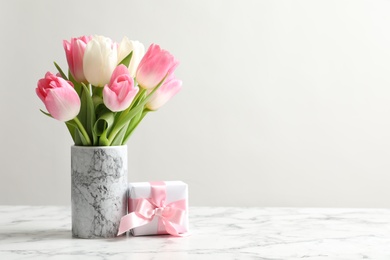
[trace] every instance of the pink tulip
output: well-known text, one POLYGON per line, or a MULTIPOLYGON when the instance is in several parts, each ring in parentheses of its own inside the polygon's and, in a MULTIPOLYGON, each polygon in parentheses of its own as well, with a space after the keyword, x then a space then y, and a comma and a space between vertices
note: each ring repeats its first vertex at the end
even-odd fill
POLYGON ((56 119, 62 121, 68 121, 76 117, 80 110, 80 99, 77 93, 74 89, 72 83, 67 81, 62 78, 55 75, 47 71, 45 78, 43 78, 38 81, 38 85, 36 89, 36 93, 45 105, 49 113, 56 119))
POLYGON ((140 88, 134 86, 134 82, 132 77, 130 76, 128 68, 124 65, 119 65, 113 72, 109 84, 104 86, 103 93, 103 102, 111 111, 115 112, 122 111, 129 107, 134 98, 138 92, 140 88))
POLYGON ((157 110, 181 90, 182 82, 182 81, 175 78, 173 74, 171 74, 165 81, 162 86, 158 89, 156 91, 146 105, 147 108, 151 110, 157 110))
POLYGON ((83 64, 83 58, 87 43, 92 39, 92 36, 82 36, 78 38, 71 38, 71 41, 69 42, 65 40, 64 39, 63 44, 65 51, 67 60, 70 71, 75 80, 79 82, 86 82, 86 79, 84 75, 83 64))
POLYGON ((147 89, 151 89, 155 88, 162 79, 168 74, 168 75, 172 74, 179 63, 168 51, 161 49, 157 44, 152 44, 149 48, 145 55, 142 59, 139 65, 137 70, 136 77, 137 81, 142 88, 147 89))

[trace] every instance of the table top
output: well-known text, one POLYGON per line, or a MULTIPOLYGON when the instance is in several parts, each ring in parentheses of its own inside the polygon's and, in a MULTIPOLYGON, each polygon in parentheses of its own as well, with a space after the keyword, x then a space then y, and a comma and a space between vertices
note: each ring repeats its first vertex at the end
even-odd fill
POLYGON ((260 208, 190 207, 190 225, 191 237, 154 236, 132 237, 131 235, 108 239, 81 239, 71 238, 71 212, 69 207, 47 206, 0 206, 0 259, 84 259, 250 259, 386 259, 390 259, 390 209, 338 209, 316 208, 260 208))

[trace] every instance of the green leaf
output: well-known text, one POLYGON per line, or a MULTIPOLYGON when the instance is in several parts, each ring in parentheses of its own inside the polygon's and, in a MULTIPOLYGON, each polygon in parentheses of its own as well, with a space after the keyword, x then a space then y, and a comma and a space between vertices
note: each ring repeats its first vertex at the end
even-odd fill
POLYGON ((109 146, 110 144, 110 143, 107 137, 107 129, 105 129, 101 136, 99 138, 99 146, 109 146))
MULTIPOLYGON (((141 115, 143 111, 140 111, 137 116, 136 116, 132 119, 119 131, 117 135, 114 139, 112 144, 110 145, 120 145, 124 144, 124 140, 128 138, 130 129, 135 120, 139 120, 135 118, 142 116, 141 115)), ((115 121, 118 121, 125 115, 134 107, 138 105, 146 96, 147 94, 145 89, 140 90, 137 95, 134 99, 129 108, 124 111, 121 112, 121 116, 115 121)))
POLYGON ((126 144, 128 140, 132 134, 133 132, 146 115, 146 114, 151 111, 146 109, 140 113, 134 118, 131 121, 126 131, 126 133, 124 137, 121 145, 122 145, 126 144))
POLYGON ((65 74, 60 67, 55 61, 54 64, 58 71, 62 77, 63 79, 68 80, 67 76, 65 74))
POLYGON ((122 64, 126 66, 126 67, 130 67, 129 66, 133 53, 133 51, 131 51, 118 65, 122 64))
POLYGON ((138 126, 139 121, 140 121, 144 110, 141 110, 130 122, 130 123, 126 132, 126 134, 132 130, 137 124, 138 126))
POLYGON ((138 105, 139 106, 135 107, 130 111, 122 118, 117 121, 119 122, 116 122, 115 126, 112 130, 108 138, 108 139, 110 142, 110 143, 114 140, 121 129, 125 127, 139 111, 142 111, 143 107, 144 106, 138 105))
POLYGON ((149 100, 152 96, 163 83, 165 80, 167 76, 165 76, 160 82, 145 98, 139 102, 138 103, 133 109, 129 111, 129 113, 124 116, 121 120, 121 121, 124 121, 119 123, 122 123, 124 126, 124 122, 129 121, 136 115, 142 111, 145 105, 149 100))
POLYGON ((81 95, 81 93, 82 87, 80 83, 76 81, 70 71, 68 73, 69 80, 73 83, 74 87, 74 88, 78 94, 80 97, 81 95))
MULTIPOLYGON (((69 121, 65 122, 65 123, 72 138, 74 142, 76 142, 75 139, 75 130, 74 130, 76 126, 75 125, 70 122, 72 121, 69 121)), ((52 115, 40 109, 41 112, 45 115, 51 118, 53 118, 52 115)))
POLYGON ((147 91, 144 89, 143 89, 137 93, 139 93, 139 95, 137 95, 135 99, 132 103, 130 107, 130 110, 133 106, 134 107, 138 105, 145 99, 147 95, 147 91))
POLYGON ((96 120, 95 109, 91 94, 90 93, 87 87, 84 83, 82 83, 83 91, 82 89, 81 100, 81 106, 79 116, 79 118, 86 131, 87 132, 89 137, 92 141, 93 145, 96 145, 98 141, 97 136, 94 131, 93 131, 96 120))
POLYGON ((94 125, 94 131, 97 136, 101 136, 103 133, 111 128, 114 122, 115 118, 114 113, 112 112, 108 112, 104 114, 97 119, 94 125))
POLYGON ((127 127, 123 127, 118 133, 115 137, 111 144, 109 145, 114 146, 118 146, 122 145, 123 140, 125 136, 127 129, 127 127))
POLYGON ((99 117, 96 121, 94 125, 94 130, 93 128, 94 133, 98 138, 99 136, 99 145, 104 146, 108 146, 109 144, 107 137, 107 135, 112 127, 115 120, 115 114, 109 110, 104 106, 100 106, 100 109, 106 112, 100 116, 99 117))
POLYGON ((93 94, 91 95, 98 97, 102 99, 103 97, 103 89, 105 88, 101 87, 98 87, 92 86, 92 92, 93 94))
POLYGON ((40 109, 41 112, 45 115, 49 117, 53 118, 51 114, 40 109))
POLYGON ((98 110, 103 104, 104 106, 103 99, 100 97, 98 97, 94 95, 93 94, 92 99, 94 104, 96 116, 98 117, 98 110))
POLYGON ((85 128, 77 117, 75 117, 75 118, 69 121, 66 122, 74 127, 75 129, 75 141, 78 143, 82 142, 82 145, 90 146, 93 145, 88 134, 85 129, 85 128))
POLYGON ((75 143, 76 143, 75 134, 75 130, 76 126, 74 124, 67 122, 65 122, 65 123, 72 138, 75 143))
POLYGON ((100 118, 103 114, 111 112, 112 114, 112 111, 107 108, 104 104, 105 103, 102 103, 98 104, 95 108, 95 113, 97 118, 100 118))
POLYGON ((81 99, 81 104, 80 111, 77 117, 78 117, 82 125, 83 125, 85 129, 87 125, 88 113, 87 99, 88 93, 87 95, 83 89, 81 91, 80 101, 81 99))
POLYGON ((77 127, 75 127, 74 132, 75 130, 74 137, 75 135, 74 141, 75 139, 75 145, 81 146, 79 145, 87 146, 88 144, 88 143, 77 127))

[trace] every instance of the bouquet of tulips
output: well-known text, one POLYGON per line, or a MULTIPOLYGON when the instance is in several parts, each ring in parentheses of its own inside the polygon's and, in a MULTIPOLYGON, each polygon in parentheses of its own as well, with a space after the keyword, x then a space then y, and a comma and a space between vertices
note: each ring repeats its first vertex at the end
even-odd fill
POLYGON ((154 44, 150 46, 146 53, 143 44, 137 41, 131 41, 125 37, 119 44, 104 36, 84 36, 63 42, 69 69, 67 74, 54 62, 59 74, 47 72, 44 78, 38 81, 36 92, 44 104, 48 112, 40 111, 49 116, 65 123, 76 145, 91 146, 112 146, 125 144, 135 129, 148 112, 155 111, 163 105, 181 89, 182 82, 174 77, 174 71, 178 65, 178 61, 167 51, 154 44))

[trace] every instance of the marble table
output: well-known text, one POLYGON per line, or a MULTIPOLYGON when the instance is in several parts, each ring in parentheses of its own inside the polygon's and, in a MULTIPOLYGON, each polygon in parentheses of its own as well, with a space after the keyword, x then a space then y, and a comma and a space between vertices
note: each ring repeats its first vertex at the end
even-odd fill
POLYGON ((218 207, 190 207, 190 226, 192 235, 188 237, 154 236, 138 237, 126 236, 109 239, 88 240, 71 238, 70 207, 42 206, 0 206, 0 259, 106 259, 221 259, 225 260, 234 259, 367 259, 390 259, 390 209, 332 209, 310 208, 240 208, 218 207))

